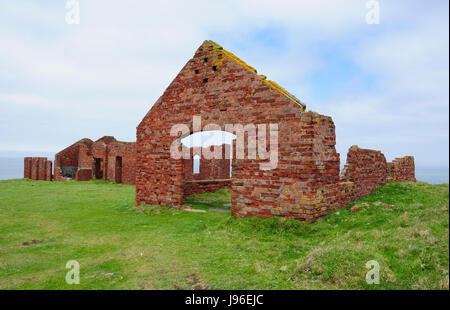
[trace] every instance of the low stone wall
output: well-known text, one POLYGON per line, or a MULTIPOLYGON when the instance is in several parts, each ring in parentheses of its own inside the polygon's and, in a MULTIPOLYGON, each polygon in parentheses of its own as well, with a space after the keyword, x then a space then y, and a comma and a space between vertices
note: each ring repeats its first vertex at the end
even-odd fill
POLYGON ((396 158, 392 162, 388 163, 388 181, 392 181, 401 182, 407 181, 416 182, 415 173, 415 165, 413 156, 404 156, 406 157, 396 158))
POLYGON ((116 141, 108 144, 107 167, 107 179, 112 182, 128 184, 135 184, 136 176, 136 142, 126 142, 116 141))
POLYGON ((199 180, 185 181, 184 186, 184 197, 194 194, 206 192, 214 192, 224 187, 230 187, 231 185, 231 179, 225 179, 221 180, 199 180))

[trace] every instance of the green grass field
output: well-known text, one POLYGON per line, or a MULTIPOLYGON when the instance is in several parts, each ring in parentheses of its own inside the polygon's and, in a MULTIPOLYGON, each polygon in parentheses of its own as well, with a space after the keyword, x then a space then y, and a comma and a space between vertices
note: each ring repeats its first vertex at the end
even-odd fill
POLYGON ((135 209, 134 186, 94 181, 86 182, 53 182, 22 180, 0 181, 0 289, 449 289, 449 186, 420 183, 390 183, 355 204, 370 203, 370 208, 363 207, 356 213, 347 209, 334 212, 318 222, 310 224, 282 218, 232 218, 229 211, 230 190, 222 190, 214 194, 195 195, 186 201, 193 208, 208 210, 204 214, 158 207, 142 206, 135 209), (65 283, 66 263, 70 260, 77 260, 80 265, 80 285, 70 285, 65 283), (370 260, 377 260, 380 266, 380 285, 370 285, 365 282, 366 264, 370 260), (376 202, 392 204, 395 208, 386 208, 376 202), (219 207, 221 212, 209 209, 219 207))

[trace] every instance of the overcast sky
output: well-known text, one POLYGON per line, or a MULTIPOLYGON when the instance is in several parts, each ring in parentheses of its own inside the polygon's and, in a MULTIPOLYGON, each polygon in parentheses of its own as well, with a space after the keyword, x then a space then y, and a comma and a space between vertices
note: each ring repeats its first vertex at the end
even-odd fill
POLYGON ((449 128, 449 21, 447 0, 419 1, 380 1, 380 24, 366 24, 366 0, 290 1, 229 1, 129 1, 80 0, 80 25, 66 24, 66 0, 36 1, 0 0, 0 156, 51 154, 86 136, 94 140, 104 135, 112 135, 123 141, 135 141, 136 126, 204 40, 214 40, 306 103, 308 109, 333 117, 336 126, 337 149, 343 159, 350 145, 382 150, 388 160, 405 155, 415 155, 417 166, 448 166, 449 128))

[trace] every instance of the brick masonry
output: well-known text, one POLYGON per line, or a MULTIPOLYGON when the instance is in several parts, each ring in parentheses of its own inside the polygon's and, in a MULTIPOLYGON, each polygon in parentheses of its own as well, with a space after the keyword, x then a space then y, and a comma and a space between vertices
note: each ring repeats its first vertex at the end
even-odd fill
POLYGON ((413 156, 405 156, 407 157, 397 158, 392 161, 393 162, 388 163, 388 171, 389 175, 388 177, 388 181, 395 181, 400 182, 407 181, 416 182, 415 173, 415 165, 413 156))
POLYGON ((24 157, 24 178, 35 180, 41 180, 50 181, 53 179, 52 172, 52 162, 45 157, 24 157))
POLYGON ((229 153, 230 145, 220 145, 218 146, 212 146, 208 149, 199 147, 194 147, 189 149, 190 157, 189 159, 184 159, 184 179, 189 181, 196 180, 203 180, 226 179, 231 179, 230 170, 230 162, 229 155, 226 159, 226 149, 229 153), (200 166, 199 173, 195 174, 193 172, 193 168, 194 156, 200 156, 200 166), (213 158, 209 159, 204 157, 205 151, 214 152, 214 148, 217 148, 217 152, 221 154, 219 158, 213 158))
POLYGON ((91 163, 87 162, 87 157, 90 156, 90 149, 93 143, 90 139, 85 138, 78 141, 66 148, 59 152, 55 155, 54 168, 54 176, 56 181, 61 181, 69 179, 75 179, 75 174, 78 169, 87 168, 91 168, 91 163))
POLYGON ((31 179, 31 161, 32 161, 31 157, 25 157, 24 160, 24 178, 29 179, 31 179))
POLYGON ((346 181, 350 181, 354 183, 353 192, 353 200, 357 200, 369 194, 376 189, 383 186, 387 181, 387 163, 384 155, 379 151, 374 150, 362 149, 357 146, 352 146, 349 150, 347 156, 347 162, 342 173, 342 179, 346 181))
MULTIPOLYGON (((233 172, 231 180, 232 200, 232 216, 284 216, 306 221, 315 221, 334 209, 344 207, 350 202, 369 193, 386 182, 388 173, 386 160, 381 152, 360 149, 355 146, 349 150, 348 161, 341 180, 339 173, 340 158, 335 149, 335 127, 331 117, 305 111, 305 105, 274 82, 268 80, 237 57, 211 41, 205 41, 145 116, 137 128, 136 187, 136 203, 140 204, 182 206, 186 195, 193 192, 189 172, 192 168, 187 160, 170 158, 170 147, 175 138, 169 134, 174 124, 187 124, 194 133, 192 122, 194 116, 201 116, 202 125, 217 124, 225 131, 225 124, 278 124, 278 166, 272 170, 259 170, 261 160, 248 158, 238 159, 233 153, 233 172)), ((208 184, 201 184, 207 191, 208 184)))
POLYGON ((107 177, 111 182, 130 184, 135 184, 136 172, 136 142, 124 142, 114 141, 108 145, 107 170, 107 177))
POLYGON ((190 159, 183 159, 184 171, 183 187, 184 197, 197 193, 208 192, 214 192, 221 188, 231 186, 231 181, 230 166, 231 162, 230 157, 230 145, 225 144, 223 145, 211 146, 208 148, 195 147, 189 148, 190 159), (193 174, 194 160, 194 156, 199 156, 200 160, 199 173, 193 174), (211 154, 216 151, 220 154, 220 158, 208 158, 204 155, 207 150, 211 154))

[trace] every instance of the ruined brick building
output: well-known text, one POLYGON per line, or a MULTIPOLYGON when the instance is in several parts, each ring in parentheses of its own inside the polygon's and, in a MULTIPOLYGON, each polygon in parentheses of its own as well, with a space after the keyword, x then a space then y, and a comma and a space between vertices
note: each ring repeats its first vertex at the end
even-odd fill
MULTIPOLYGON (((136 189, 136 204, 164 205, 178 207, 183 205, 185 196, 199 190, 215 190, 219 186, 231 184, 232 196, 232 216, 284 216, 312 222, 335 209, 344 207, 350 202, 360 198, 386 183, 388 179, 414 181, 414 161, 412 157, 398 159, 388 165, 381 151, 365 150, 354 146, 350 148, 344 170, 340 175, 340 158, 335 149, 335 127, 331 117, 306 110, 306 105, 275 83, 271 81, 231 53, 212 41, 205 41, 145 116, 137 128, 136 189), (186 124, 191 135, 199 129, 193 127, 194 116, 201 117, 202 125, 214 124, 227 132, 226 125, 238 123, 264 125, 277 124, 278 144, 278 162, 275 169, 261 170, 259 164, 267 160, 248 156, 248 151, 244 150, 246 158, 236 158, 235 140, 233 144, 232 175, 223 173, 227 169, 206 168, 216 173, 207 177, 203 175, 195 176, 191 175, 193 156, 188 159, 171 157, 171 149, 176 139, 182 137, 183 132, 174 137, 172 130, 178 124, 186 124)), ((201 165, 226 166, 227 162, 209 163, 201 157, 201 165)), ((266 146, 271 138, 267 136, 266 146)), ((182 144, 174 144, 180 149, 182 144)))
POLYGON ((107 180, 118 183, 135 184, 136 150, 136 143, 117 141, 113 136, 105 136, 94 142, 87 138, 82 139, 69 146, 55 155, 54 168, 54 172, 52 176, 52 162, 44 158, 38 158, 26 157, 24 160, 24 177, 35 180, 60 181, 68 180, 83 181, 94 179, 100 179, 107 180))
POLYGON ((283 216, 308 221, 313 221, 366 195, 390 181, 415 181, 414 157, 408 156, 387 163, 384 155, 379 151, 363 149, 353 145, 349 150, 345 167, 340 174, 340 157, 335 148, 335 127, 331 117, 306 110, 305 104, 274 82, 269 80, 237 57, 212 41, 205 41, 146 115, 137 128, 137 142, 121 142, 108 135, 95 141, 84 138, 56 154, 52 173, 52 162, 44 158, 25 157, 24 162, 24 177, 36 180, 82 180, 101 179, 119 183, 136 184, 136 204, 163 205, 177 207, 183 206, 185 196, 206 191, 215 191, 223 187, 231 187, 232 216, 283 216), (247 146, 258 136, 258 154, 254 154, 247 148, 236 144, 236 140, 220 147, 184 147, 180 141, 184 137, 202 131, 220 129, 241 137, 247 146), (259 154, 261 141, 264 149, 269 148, 277 154, 276 166, 269 169, 261 169, 262 165, 273 160, 259 154), (214 150, 221 154, 220 158, 207 158, 203 155, 214 150), (172 156, 173 150, 181 150, 183 157, 172 156), (254 125, 255 131, 247 130, 247 125, 254 125), (196 125, 195 118, 201 119, 202 125, 196 125), (179 124, 185 125, 186 132, 180 129, 179 124))
POLYGON ((58 181, 69 179, 80 181, 84 181, 94 179, 100 179, 107 180, 118 183, 135 184, 135 165, 136 143, 117 141, 113 136, 105 136, 95 141, 85 138, 75 143, 61 151, 55 155, 54 172, 54 179, 58 181))

